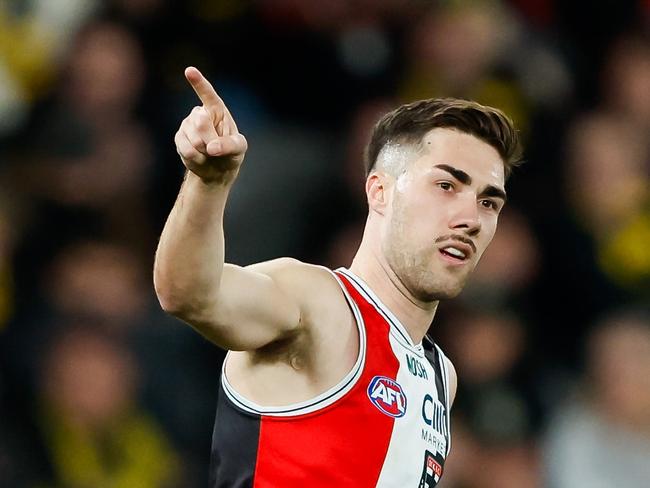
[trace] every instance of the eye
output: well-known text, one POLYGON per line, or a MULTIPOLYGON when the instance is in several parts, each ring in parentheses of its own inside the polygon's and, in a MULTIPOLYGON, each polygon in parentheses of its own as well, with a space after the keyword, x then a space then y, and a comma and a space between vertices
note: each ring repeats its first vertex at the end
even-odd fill
POLYGON ((495 210, 495 211, 499 209, 496 201, 484 199, 479 202, 484 208, 495 210))
POLYGON ((454 187, 452 183, 444 181, 442 182, 437 183, 437 186, 441 188, 444 191, 449 191, 453 190, 454 187))

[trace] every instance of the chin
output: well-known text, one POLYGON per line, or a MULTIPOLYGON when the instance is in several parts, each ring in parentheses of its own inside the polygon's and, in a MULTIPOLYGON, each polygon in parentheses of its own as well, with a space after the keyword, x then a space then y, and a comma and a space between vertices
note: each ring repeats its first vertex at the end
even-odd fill
POLYGON ((441 286, 438 283, 437 286, 424 287, 416 291, 414 295, 416 298, 424 302, 429 302, 452 299, 456 297, 461 293, 463 286, 441 286))
POLYGON ((435 296, 435 300, 447 300, 452 299, 456 297, 461 293, 462 289, 463 288, 460 289, 451 290, 437 291, 433 293, 432 292, 432 296, 435 296))

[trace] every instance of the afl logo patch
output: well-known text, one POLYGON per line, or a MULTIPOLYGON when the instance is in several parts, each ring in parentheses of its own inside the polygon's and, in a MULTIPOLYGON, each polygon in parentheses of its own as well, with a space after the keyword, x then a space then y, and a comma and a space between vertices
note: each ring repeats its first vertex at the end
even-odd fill
POLYGON ((405 414, 407 405, 407 400, 402 388, 397 382, 390 378, 383 376, 375 376, 369 384, 367 391, 368 396, 371 401, 382 413, 395 418, 401 417, 405 414))

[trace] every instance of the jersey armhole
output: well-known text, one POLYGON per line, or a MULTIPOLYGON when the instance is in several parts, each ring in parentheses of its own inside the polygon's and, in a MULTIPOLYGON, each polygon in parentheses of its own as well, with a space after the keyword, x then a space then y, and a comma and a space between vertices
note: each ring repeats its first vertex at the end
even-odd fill
POLYGON ((450 418, 451 414, 450 409, 450 400, 449 377, 448 359, 440 347, 434 343, 434 346, 438 352, 439 365, 441 369, 444 386, 444 390, 446 414, 446 418, 448 437, 447 448, 447 452, 446 456, 448 456, 451 448, 451 425, 450 418))
POLYGON ((359 349, 357 359, 351 370, 334 386, 313 398, 298 403, 276 406, 264 406, 253 402, 237 392, 229 382, 226 375, 226 364, 228 357, 228 352, 222 366, 221 384, 228 400, 244 412, 272 417, 292 417, 316 412, 329 406, 341 399, 353 388, 361 376, 364 369, 366 357, 366 345, 367 341, 365 324, 360 309, 349 293, 345 285, 336 273, 324 267, 337 281, 352 312, 359 335, 359 349))

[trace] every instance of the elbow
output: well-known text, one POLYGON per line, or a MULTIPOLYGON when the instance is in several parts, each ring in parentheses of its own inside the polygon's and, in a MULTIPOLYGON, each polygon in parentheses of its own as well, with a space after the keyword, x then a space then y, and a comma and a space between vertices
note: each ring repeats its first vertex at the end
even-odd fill
POLYGON ((177 316, 183 313, 184 308, 182 301, 176 296, 172 293, 165 289, 157 287, 155 287, 155 290, 158 301, 163 311, 167 313, 172 315, 177 316))
POLYGON ((178 304, 178 303, 166 296, 159 293, 157 295, 158 301, 163 311, 171 315, 178 316, 181 312, 182 308, 178 304))
POLYGON ((175 316, 180 316, 187 307, 183 298, 183 295, 169 282, 154 272, 154 289, 159 303, 161 307, 165 312, 175 316))
POLYGON ((200 307, 182 295, 173 292, 156 290, 156 294, 159 303, 163 311, 185 322, 194 323, 201 314, 197 312, 200 307))
POLYGON ((158 301, 163 311, 185 322, 193 324, 202 322, 216 315, 215 310, 215 300, 211 297, 206 297, 199 293, 195 293, 191 291, 160 280, 154 280, 154 287, 158 301))

